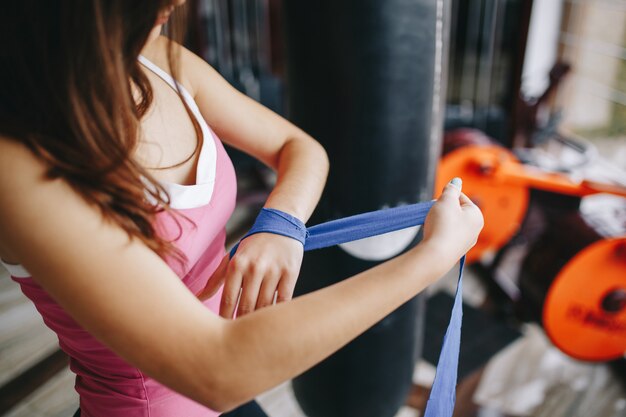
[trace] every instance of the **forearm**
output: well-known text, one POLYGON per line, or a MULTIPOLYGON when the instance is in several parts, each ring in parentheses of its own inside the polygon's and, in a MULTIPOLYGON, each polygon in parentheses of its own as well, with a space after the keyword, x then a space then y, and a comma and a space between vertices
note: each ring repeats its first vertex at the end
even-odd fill
MULTIPOLYGON (((222 298, 220 305, 220 315, 225 318, 240 317, 252 311, 271 305, 274 301, 281 302, 292 298, 303 255, 303 242, 279 234, 255 233, 251 236, 247 236, 237 247, 237 254, 232 261, 225 264, 212 275, 200 297, 210 297, 223 284, 222 298)), ((265 204, 265 208, 278 209, 300 220, 295 222, 302 230, 302 225, 299 221, 306 222, 310 216, 320 197, 328 172, 328 159, 324 150, 315 140, 301 130, 274 115, 269 115, 269 119, 276 119, 267 130, 272 131, 271 126, 275 126, 275 132, 268 132, 268 140, 276 141, 270 152, 256 154, 259 159, 278 172, 277 183, 265 204)))
POLYGON ((321 145, 302 132, 300 136, 296 136, 285 143, 278 156, 277 169, 278 176, 276 185, 268 198, 265 206, 282 210, 291 214, 305 222, 310 216, 318 202, 326 181, 329 165, 327 156, 321 145))
POLYGON ((243 402, 276 385, 281 382, 299 374, 337 350, 432 283, 452 266, 452 260, 441 259, 440 255, 425 245, 420 245, 409 255, 404 255, 345 281, 285 303, 261 310, 226 325, 224 343, 228 348, 228 357, 222 362, 230 368, 224 372, 229 378, 221 381, 221 397, 227 408, 243 402))

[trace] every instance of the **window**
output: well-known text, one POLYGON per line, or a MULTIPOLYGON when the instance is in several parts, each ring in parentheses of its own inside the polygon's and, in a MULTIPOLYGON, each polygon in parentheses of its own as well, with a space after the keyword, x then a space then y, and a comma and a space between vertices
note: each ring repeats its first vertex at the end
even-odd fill
POLYGON ((558 57, 572 65, 572 72, 567 78, 557 97, 557 106, 563 109, 562 131, 587 139, 596 144, 601 154, 622 168, 626 168, 626 0, 566 0, 563 5, 563 15, 559 40, 558 57))

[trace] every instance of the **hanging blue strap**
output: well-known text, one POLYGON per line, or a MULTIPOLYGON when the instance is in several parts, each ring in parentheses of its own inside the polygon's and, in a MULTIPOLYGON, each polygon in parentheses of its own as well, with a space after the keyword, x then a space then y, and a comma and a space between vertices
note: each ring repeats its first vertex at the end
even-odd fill
MULTIPOLYGON (((414 204, 369 212, 327 222, 307 228, 299 219, 279 210, 268 208, 263 208, 251 229, 241 240, 253 234, 265 232, 291 237, 302 243, 305 251, 328 247, 419 225, 423 225, 427 215, 435 201, 414 204)), ((450 321, 445 335, 433 385, 425 412, 425 417, 451 417, 454 411, 462 317, 462 276, 465 259, 465 255, 461 260, 456 294, 450 321)), ((230 253, 231 259, 235 254, 241 241, 233 247, 230 253)))
POLYGON ((462 309, 462 277, 465 260, 465 256, 463 256, 460 262, 458 283, 453 307, 449 324, 445 334, 442 348, 437 366, 435 378, 428 400, 425 412, 424 417, 448 417, 453 415, 456 396, 457 373, 460 347, 462 318, 463 314, 462 309))

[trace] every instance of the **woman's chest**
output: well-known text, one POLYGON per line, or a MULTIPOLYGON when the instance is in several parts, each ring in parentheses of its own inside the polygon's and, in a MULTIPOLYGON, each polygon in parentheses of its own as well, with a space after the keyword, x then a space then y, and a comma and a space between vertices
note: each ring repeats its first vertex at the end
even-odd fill
POLYGON ((152 174, 159 181, 186 185, 195 184, 198 159, 204 139, 199 125, 194 126, 194 116, 189 114, 177 93, 168 85, 153 74, 147 74, 152 86, 153 94, 152 103, 141 123, 140 134, 140 140, 135 153, 136 160, 152 174))

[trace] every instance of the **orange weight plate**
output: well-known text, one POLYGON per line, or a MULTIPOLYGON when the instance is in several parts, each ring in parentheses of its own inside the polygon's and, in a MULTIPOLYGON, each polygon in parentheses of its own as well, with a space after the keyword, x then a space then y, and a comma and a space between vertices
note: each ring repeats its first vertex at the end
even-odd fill
POLYGON ((497 176, 493 175, 492 168, 501 162, 517 160, 509 150, 496 145, 471 145, 458 148, 446 154, 439 163, 435 188, 437 198, 446 183, 455 177, 461 177, 463 181, 463 192, 481 208, 485 221, 485 225, 477 243, 467 255, 467 262, 473 262, 478 260, 486 254, 495 252, 510 240, 519 227, 525 215, 528 204, 529 192, 525 186, 517 184, 505 184, 497 176))
POLYGON ((622 357, 626 351, 626 238, 599 240, 580 252, 563 267, 551 285, 544 304, 543 319, 544 328, 555 345, 564 352, 577 359, 589 361, 606 361, 622 357))

